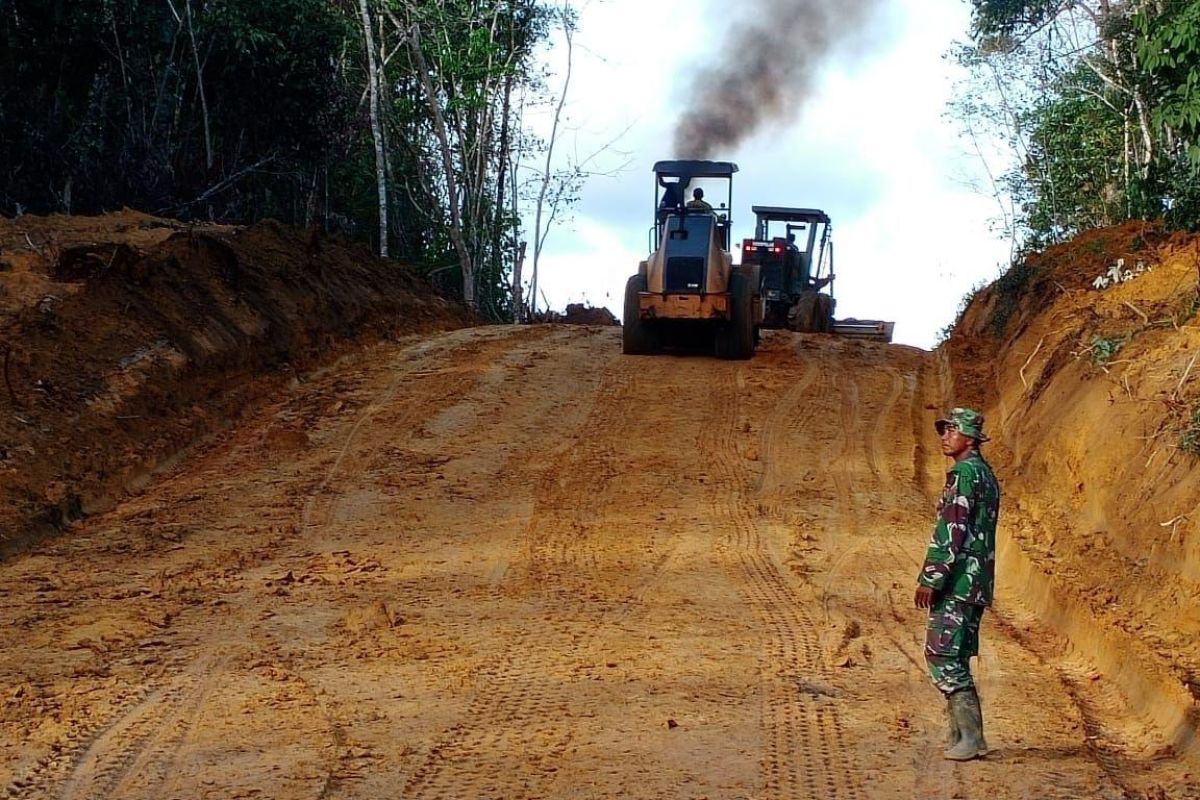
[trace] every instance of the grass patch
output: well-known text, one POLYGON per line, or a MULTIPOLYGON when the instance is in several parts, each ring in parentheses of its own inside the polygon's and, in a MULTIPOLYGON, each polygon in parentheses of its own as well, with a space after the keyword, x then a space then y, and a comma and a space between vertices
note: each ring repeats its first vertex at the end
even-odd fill
POLYGON ((1194 456, 1200 456, 1200 405, 1192 410, 1190 423, 1181 433, 1179 442, 1179 446, 1181 450, 1194 456))
POLYGON ((1103 368, 1107 366, 1113 358, 1132 338, 1132 332, 1127 332, 1118 336, 1097 336, 1093 337, 1090 350, 1092 359, 1094 365, 1103 368))
POLYGON ((989 324, 990 333, 996 337, 1002 337, 1013 314, 1017 310, 1020 299, 1032 282, 1038 270, 1031 264, 1028 256, 1024 256, 1000 276, 995 283, 997 301, 996 310, 989 324))

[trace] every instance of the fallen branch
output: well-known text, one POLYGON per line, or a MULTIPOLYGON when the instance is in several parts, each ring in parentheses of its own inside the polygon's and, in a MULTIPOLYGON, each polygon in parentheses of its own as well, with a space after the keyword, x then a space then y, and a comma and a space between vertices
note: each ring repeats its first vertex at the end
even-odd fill
POLYGON ((1200 352, 1194 354, 1185 371, 1172 395, 1172 400, 1176 400, 1178 398, 1178 394, 1187 380, 1200 352))
POLYGON ((1140 316, 1142 317, 1144 324, 1148 326, 1150 324, 1148 316, 1143 312, 1131 303, 1127 301, 1123 301, 1123 303, 1134 311, 1140 316))
POLYGON ((156 214, 178 211, 205 201, 212 196, 228 187, 248 174, 255 171, 275 159, 275 155, 270 155, 228 177, 211 187, 195 199, 173 206, 159 209, 156 214))
POLYGON ((1040 350, 1045 340, 1045 336, 1043 336, 1033 351, 1024 363, 1019 372, 1024 388, 1027 390, 1029 386, 1024 374, 1025 370, 1040 350))
POLYGON ((1181 522, 1188 521, 1188 514, 1182 514, 1172 519, 1165 522, 1159 523, 1161 527, 1171 527, 1170 541, 1174 543, 1178 527, 1181 522))

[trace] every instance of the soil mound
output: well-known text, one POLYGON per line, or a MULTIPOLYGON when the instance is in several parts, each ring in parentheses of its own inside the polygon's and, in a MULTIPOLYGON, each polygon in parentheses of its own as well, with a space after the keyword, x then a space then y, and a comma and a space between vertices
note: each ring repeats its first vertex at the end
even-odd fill
POLYGON ((992 443, 987 448, 1008 493, 1000 566, 1011 589, 1030 602, 1117 685, 1137 713, 1167 733, 1166 747, 1200 762, 1196 699, 1200 689, 1200 410, 1200 297, 1197 293, 1200 236, 1168 235, 1152 223, 1133 222, 1088 233, 1028 259, 973 298, 942 351, 953 374, 955 402, 986 408, 992 443))
POLYGON ((439 295, 406 268, 375 258, 364 247, 268 221, 245 229, 219 226, 192 226, 128 211, 99 217, 27 217, 0 221, 0 344, 4 381, 0 394, 0 552, 31 536, 101 507, 197 439, 221 427, 262 394, 354 339, 463 326, 472 322, 466 310, 439 295))
POLYGON ((568 304, 564 312, 551 311, 541 312, 535 316, 534 321, 538 323, 546 323, 580 325, 618 326, 621 324, 612 312, 605 307, 594 307, 582 304, 568 304))

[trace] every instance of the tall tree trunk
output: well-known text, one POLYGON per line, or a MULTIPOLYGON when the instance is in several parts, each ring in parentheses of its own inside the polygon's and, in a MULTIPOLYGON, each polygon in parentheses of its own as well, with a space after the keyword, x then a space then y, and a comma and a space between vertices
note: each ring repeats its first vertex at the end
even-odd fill
POLYGON ((185 10, 188 33, 193 53, 198 92, 201 103, 205 138, 206 166, 211 172, 214 161, 209 114, 202 73, 202 66, 194 32, 191 0, 185 0, 185 10))
POLYGON ((531 288, 532 307, 536 309, 537 303, 540 256, 550 227, 547 222, 543 231, 543 215, 547 193, 551 179, 551 166, 562 113, 568 93, 572 74, 573 58, 573 27, 568 15, 569 3, 564 3, 561 11, 564 35, 567 47, 566 54, 567 62, 562 91, 558 101, 553 119, 552 127, 546 150, 546 156, 539 195, 536 203, 531 288))
MULTIPOLYGON (((493 251, 496 255, 496 261, 502 265, 503 253, 504 223, 507 171, 511 154, 510 120, 512 112, 511 105, 513 82, 511 71, 505 78, 501 112, 501 126, 497 156, 497 174, 494 209, 492 217, 490 236, 493 251)), ((517 267, 514 260, 512 315, 515 321, 519 321, 520 312, 517 267)))
POLYGON ((463 237, 460 197, 452 150, 446 123, 422 48, 419 25, 413 24, 408 42, 434 125, 434 130, 441 156, 448 197, 448 205, 451 217, 449 234, 460 260, 464 301, 472 308, 476 308, 476 296, 474 266, 470 250, 466 247, 463 237))
POLYGON ((389 228, 386 171, 386 155, 383 137, 380 102, 379 70, 369 9, 367 0, 360 0, 359 5, 367 56, 369 94, 370 98, 370 118, 375 150, 379 213, 379 253, 382 258, 388 257, 389 228))

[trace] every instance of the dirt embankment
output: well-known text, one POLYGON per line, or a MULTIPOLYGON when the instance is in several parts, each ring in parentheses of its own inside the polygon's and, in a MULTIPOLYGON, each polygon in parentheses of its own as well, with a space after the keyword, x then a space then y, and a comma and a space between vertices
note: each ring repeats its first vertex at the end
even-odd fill
POLYGON ((537 323, 606 326, 620 326, 620 322, 610 310, 605 307, 595 307, 585 304, 567 304, 565 312, 550 310, 535 313, 533 321, 537 323))
POLYGON ((1200 237, 1169 236, 1150 223, 1131 223, 1092 232, 1030 259, 974 297, 942 353, 954 375, 957 401, 986 407, 994 443, 989 446, 1010 498, 1001 566, 1011 592, 1032 606, 1129 698, 1135 716, 1168 736, 1157 741, 1130 733, 1131 747, 1187 754, 1194 764, 1200 759, 1197 701, 1200 691, 1200 323, 1197 289, 1200 237))
POLYGON ((344 341, 461 326, 471 321, 467 311, 439 296, 411 272, 344 241, 267 222, 245 229, 217 226, 189 226, 128 211, 96 218, 60 217, 0 220, 0 351, 4 381, 0 391, 0 554, 36 534, 111 505, 114 498, 203 436, 218 429, 281 382, 295 379, 307 367, 336 353, 344 341))

